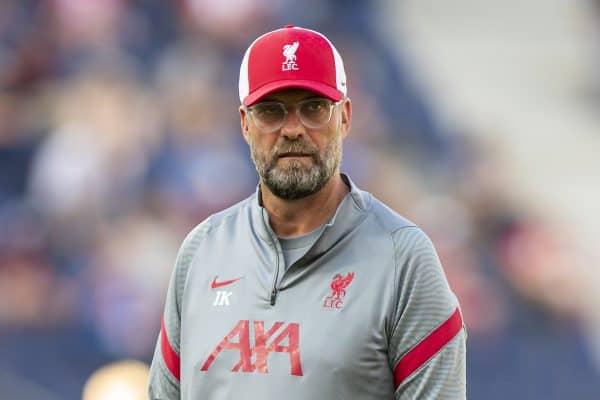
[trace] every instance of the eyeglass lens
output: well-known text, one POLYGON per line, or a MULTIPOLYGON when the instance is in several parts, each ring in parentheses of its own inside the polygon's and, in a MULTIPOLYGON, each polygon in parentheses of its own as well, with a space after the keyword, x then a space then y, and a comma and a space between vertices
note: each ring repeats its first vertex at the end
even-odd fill
MULTIPOLYGON (((309 128, 319 128, 329 122, 331 116, 333 101, 326 99, 318 98, 305 100, 297 103, 295 107, 298 116, 303 124, 309 128)), ((263 102, 250 107, 251 112, 259 128, 266 130, 275 130, 281 128, 285 122, 288 112, 284 103, 274 102, 263 102)))

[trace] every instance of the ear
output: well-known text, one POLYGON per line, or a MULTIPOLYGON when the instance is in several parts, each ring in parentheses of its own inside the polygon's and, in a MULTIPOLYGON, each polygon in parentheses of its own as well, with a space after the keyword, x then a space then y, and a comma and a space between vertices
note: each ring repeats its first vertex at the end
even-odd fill
POLYGON ((341 105, 342 106, 341 119, 341 125, 342 137, 345 138, 347 137, 350 131, 351 125, 352 110, 352 106, 350 98, 346 98, 341 105))
POLYGON ((248 133, 249 127, 249 121, 248 114, 246 109, 242 104, 239 108, 240 116, 240 121, 242 132, 244 139, 248 144, 249 142, 249 131, 248 133))

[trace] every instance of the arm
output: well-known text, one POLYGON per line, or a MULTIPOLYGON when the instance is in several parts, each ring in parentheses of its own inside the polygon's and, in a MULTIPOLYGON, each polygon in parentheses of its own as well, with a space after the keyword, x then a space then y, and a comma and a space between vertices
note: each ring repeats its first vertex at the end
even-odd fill
POLYGON ((179 346, 179 330, 180 324, 179 313, 175 304, 175 296, 171 293, 175 291, 175 283, 176 279, 172 277, 167 296, 167 299, 160 332, 154 354, 150 370, 149 385, 149 400, 180 400, 180 369, 179 346))
POLYGON ((394 234, 396 257, 397 308, 394 315, 390 341, 390 365, 394 374, 396 400, 419 399, 466 399, 465 343, 466 335, 457 299, 450 289, 437 254, 429 238, 418 228, 411 227, 398 230, 394 234))
POLYGON ((188 271, 194 256, 196 245, 200 239, 202 228, 206 224, 201 224, 188 235, 182 245, 178 255, 168 288, 161 328, 150 369, 149 386, 148 392, 150 400, 180 400, 180 337, 182 298, 188 271))

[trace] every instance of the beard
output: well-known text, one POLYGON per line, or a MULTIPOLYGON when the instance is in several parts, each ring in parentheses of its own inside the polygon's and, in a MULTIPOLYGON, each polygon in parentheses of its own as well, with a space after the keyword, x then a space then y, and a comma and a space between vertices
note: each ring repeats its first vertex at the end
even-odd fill
POLYGON ((337 134, 321 153, 316 146, 303 139, 290 140, 284 137, 280 139, 269 153, 261 153, 255 145, 251 134, 249 140, 251 156, 261 180, 271 191, 274 195, 282 199, 289 200, 301 199, 317 192, 326 185, 339 168, 342 157, 342 144, 341 135, 337 134), (278 165, 279 158, 286 153, 298 153, 312 156, 312 164, 307 166, 300 160, 288 160, 278 165))

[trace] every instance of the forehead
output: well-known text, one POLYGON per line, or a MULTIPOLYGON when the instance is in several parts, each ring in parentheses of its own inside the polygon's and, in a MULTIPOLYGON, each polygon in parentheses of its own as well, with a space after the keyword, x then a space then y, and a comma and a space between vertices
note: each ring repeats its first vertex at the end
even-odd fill
POLYGON ((303 89, 290 88, 273 92, 265 96, 259 100, 259 102, 270 101, 277 101, 287 103, 291 103, 295 102, 309 98, 318 97, 322 97, 322 96, 312 91, 303 89))

